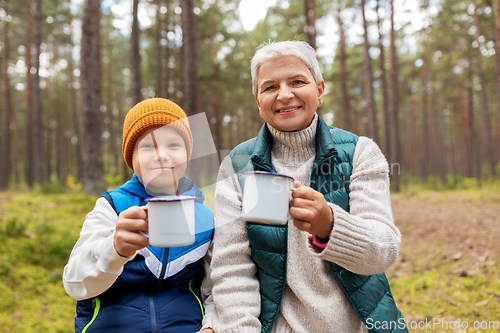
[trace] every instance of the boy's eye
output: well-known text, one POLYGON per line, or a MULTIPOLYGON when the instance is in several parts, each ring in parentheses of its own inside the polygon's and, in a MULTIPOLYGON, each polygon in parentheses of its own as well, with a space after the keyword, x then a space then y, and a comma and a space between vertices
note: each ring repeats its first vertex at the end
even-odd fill
POLYGON ((170 142, 169 147, 173 148, 180 147, 182 146, 178 143, 171 143, 170 142))
POLYGON ((154 147, 154 145, 153 144, 145 143, 147 144, 143 144, 139 147, 141 148, 148 149, 153 149, 154 147))

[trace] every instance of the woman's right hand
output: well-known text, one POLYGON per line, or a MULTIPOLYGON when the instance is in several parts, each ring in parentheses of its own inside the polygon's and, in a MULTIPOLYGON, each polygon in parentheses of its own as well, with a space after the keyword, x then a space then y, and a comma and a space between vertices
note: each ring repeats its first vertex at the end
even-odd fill
POLYGON ((148 232, 147 216, 147 212, 143 209, 137 206, 133 206, 120 213, 116 226, 116 229, 114 239, 114 246, 117 252, 120 256, 127 257, 134 255, 136 251, 149 245, 149 239, 139 232, 140 231, 148 232))

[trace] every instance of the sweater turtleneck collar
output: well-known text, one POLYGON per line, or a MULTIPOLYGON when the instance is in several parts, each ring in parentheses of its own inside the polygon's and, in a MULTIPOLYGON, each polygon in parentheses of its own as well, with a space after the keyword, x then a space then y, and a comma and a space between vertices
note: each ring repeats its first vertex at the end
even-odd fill
POLYGON ((280 131, 267 124, 269 130, 273 138, 273 142, 272 153, 273 157, 287 161, 302 162, 307 161, 316 154, 315 142, 318 118, 318 114, 315 114, 311 124, 303 130, 292 132, 288 132, 280 131))

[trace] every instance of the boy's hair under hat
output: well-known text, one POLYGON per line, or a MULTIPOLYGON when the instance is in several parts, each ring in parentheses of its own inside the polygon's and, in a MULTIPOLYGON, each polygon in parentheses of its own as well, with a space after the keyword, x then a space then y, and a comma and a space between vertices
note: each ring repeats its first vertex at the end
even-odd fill
POLYGON ((124 121, 123 134, 122 152, 126 163, 129 168, 133 169, 132 162, 132 155, 135 144, 137 140, 143 133, 152 128, 169 125, 179 132, 183 138, 186 145, 187 155, 187 160, 190 160, 193 147, 193 140, 186 114, 178 105, 171 101, 163 98, 152 98, 140 102, 133 107, 127 114, 124 121))

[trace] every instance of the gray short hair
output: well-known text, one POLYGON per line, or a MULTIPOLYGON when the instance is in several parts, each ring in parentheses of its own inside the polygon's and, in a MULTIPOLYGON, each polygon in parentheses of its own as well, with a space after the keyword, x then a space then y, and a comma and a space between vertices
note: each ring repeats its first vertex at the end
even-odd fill
POLYGON ((293 55, 304 61, 311 72, 317 84, 324 80, 323 79, 320 69, 315 50, 307 43, 302 41, 284 41, 280 42, 276 42, 262 43, 257 49, 251 61, 252 90, 254 95, 257 95, 257 78, 260 67, 267 60, 281 56, 293 55))

